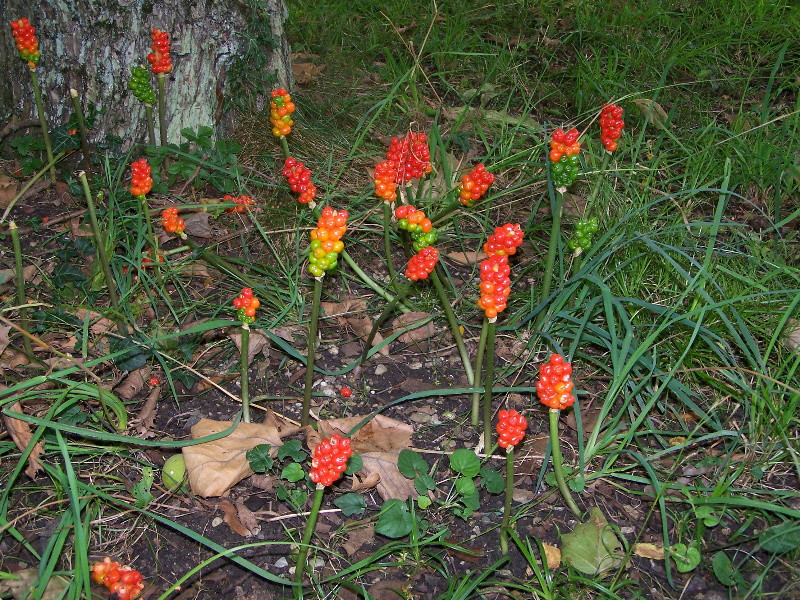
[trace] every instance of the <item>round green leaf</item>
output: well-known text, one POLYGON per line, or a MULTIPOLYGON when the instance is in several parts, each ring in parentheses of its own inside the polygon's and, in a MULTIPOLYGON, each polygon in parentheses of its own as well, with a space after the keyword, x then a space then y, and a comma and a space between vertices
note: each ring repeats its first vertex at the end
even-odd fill
POLYGON ((450 465, 453 470, 467 477, 472 478, 476 476, 480 470, 480 461, 475 452, 469 449, 458 449, 451 454, 450 459, 450 465))

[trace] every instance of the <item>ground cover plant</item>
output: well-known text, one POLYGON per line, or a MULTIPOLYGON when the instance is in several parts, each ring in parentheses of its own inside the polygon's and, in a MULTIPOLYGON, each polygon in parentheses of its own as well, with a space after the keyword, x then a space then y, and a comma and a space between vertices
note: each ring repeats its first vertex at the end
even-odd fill
MULTIPOLYGON (((271 90, 269 108, 242 112, 234 139, 218 139, 211 127, 183 131, 182 144, 165 144, 164 74, 181 67, 170 56, 170 33, 155 29, 149 67, 129 73, 131 92, 147 106, 148 135, 124 155, 89 146, 91 120, 77 100, 67 147, 33 134, 8 141, 3 167, 19 184, 0 213, 0 411, 0 597, 318 598, 792 598, 800 594, 796 564, 800 545, 798 426, 798 245, 800 14, 790 3, 562 3, 517 1, 483 5, 395 2, 289 3, 297 87, 271 90), (27 193, 54 172, 59 187, 27 193)), ((11 15, 25 69, 58 68, 36 43, 35 15, 11 15)))

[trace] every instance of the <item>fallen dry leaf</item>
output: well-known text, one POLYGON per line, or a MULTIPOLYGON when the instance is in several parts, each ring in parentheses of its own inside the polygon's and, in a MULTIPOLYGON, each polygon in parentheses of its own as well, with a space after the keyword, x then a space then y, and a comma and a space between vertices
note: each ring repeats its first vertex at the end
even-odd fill
MULTIPOLYGON (((270 340, 269 337, 259 330, 250 330, 248 346, 248 365, 252 363, 256 356, 263 351, 266 357, 268 356, 270 340)), ((233 341, 237 349, 241 357, 241 338, 242 336, 241 329, 235 328, 228 335, 233 341)))
POLYGON ((250 482, 253 487, 272 493, 275 491, 277 480, 277 476, 262 474, 255 474, 250 478, 250 482))
MULTIPOLYGON (((0 269, 0 286, 10 284, 16 280, 16 269, 0 269)), ((23 267, 23 279, 27 282, 33 280, 38 273, 38 269, 36 265, 28 265, 23 267)))
MULTIPOLYGON (((417 494, 412 481, 403 476, 397 468, 397 459, 401 450, 411 448, 412 426, 378 414, 351 437, 352 449, 361 455, 363 463, 363 477, 365 481, 375 474, 381 477, 376 489, 383 500, 394 498, 404 500, 417 494)), ((319 433, 310 428, 307 429, 307 444, 312 451, 323 437, 329 437, 335 433, 346 436, 353 427, 363 420, 363 415, 353 417, 319 422, 319 433)))
POLYGON ((465 265, 474 265, 487 258, 488 256, 482 249, 477 251, 469 252, 461 252, 443 253, 443 256, 457 263, 465 265))
POLYGON ((19 183, 14 179, 4 173, 0 173, 0 208, 5 209, 17 195, 19 188, 19 183))
POLYGON ((130 400, 140 392, 149 378, 152 371, 152 366, 146 365, 129 373, 113 390, 114 394, 124 400, 130 400))
POLYGON ((75 217, 69 220, 69 227, 72 234, 76 237, 93 237, 93 233, 91 227, 89 223, 84 224, 81 217, 75 217))
POLYGON ((651 543, 637 543, 632 546, 632 554, 645 558, 656 560, 664 560, 665 556, 664 548, 651 543))
MULTIPOLYGON (((366 311, 367 305, 365 300, 361 298, 347 299, 340 302, 322 302, 321 305, 326 316, 333 318, 341 325, 345 325, 350 326, 358 337, 366 341, 373 327, 374 323, 370 317, 365 315, 356 317, 355 313, 362 313, 366 311)), ((379 332, 376 332, 371 346, 375 346, 383 342, 383 338, 379 332)), ((388 346, 383 346, 379 353, 385 356, 389 356, 389 351, 388 346)))
POLYGON ((661 127, 665 127, 668 121, 668 116, 665 110, 659 103, 647 98, 632 99, 631 101, 639 107, 643 117, 650 123, 661 127))
MULTIPOLYGON (((282 423, 275 417, 268 414, 269 423, 240 423, 230 435, 217 440, 182 448, 190 486, 194 493, 203 497, 213 497, 220 496, 245 477, 253 474, 245 455, 247 451, 260 444, 270 444, 275 452, 282 443, 282 438, 297 431, 297 427, 282 423)), ((222 431, 230 427, 231 422, 202 419, 191 428, 191 437, 196 439, 222 431)))
POLYGON ((367 590, 370 596, 378 600, 396 600, 408 597, 408 591, 413 583, 413 578, 408 578, 403 580, 389 579, 379 580, 371 585, 367 590))
POLYGON ((203 211, 191 213, 183 218, 186 226, 186 231, 194 237, 207 238, 212 238, 215 234, 209 223, 209 213, 203 211))
POLYGON ((380 475, 376 472, 372 472, 364 478, 360 479, 354 476, 351 491, 356 492, 361 492, 377 486, 381 479, 380 475))
POLYGON ((318 65, 314 62, 320 58, 318 55, 306 53, 295 53, 291 55, 292 68, 292 72, 295 82, 301 85, 306 85, 323 75, 327 65, 318 65))
POLYGON ((221 499, 217 505, 223 512, 223 520, 230 528, 234 532, 243 537, 249 537, 252 535, 249 529, 243 525, 239 518, 237 508, 228 499, 221 499))
POLYGON ((239 519, 243 526, 247 528, 251 535, 255 535, 261 530, 256 515, 246 506, 240 497, 235 504, 239 519))
POLYGON ((800 345, 800 321, 793 319, 789 319, 786 323, 784 331, 784 344, 791 349, 797 349, 800 345))
POLYGON ((374 523, 370 523, 365 526, 350 530, 346 541, 344 542, 343 547, 348 556, 352 556, 354 554, 365 545, 373 541, 375 536, 374 527, 374 523))
POLYGON ((146 439, 154 436, 152 430, 157 412, 157 405, 161 390, 161 386, 154 386, 148 395, 144 403, 137 416, 131 420, 130 425, 136 432, 140 438, 146 439))
POLYGON ((561 563, 561 552, 559 548, 548 544, 543 542, 542 546, 544 550, 547 565, 549 569, 556 569, 560 567, 561 563))
POLYGON ((397 340, 401 344, 422 343, 427 344, 430 340, 438 335, 433 322, 430 318, 430 313, 418 311, 404 313, 392 320, 391 324, 392 334, 401 329, 420 323, 411 329, 400 335, 397 340), (427 322, 419 323, 427 318, 427 322))
MULTIPOLYGON (((33 597, 33 589, 39 581, 38 568, 29 568, 11 574, 13 578, 4 579, 0 579, 0 596, 4 596, 6 591, 10 592, 14 600, 22 600, 33 597)), ((49 580, 44 592, 41 597, 42 600, 58 600, 63 597, 70 582, 65 577, 57 575, 53 575, 49 580)))
POLYGON ((10 343, 10 339, 9 334, 12 326, 4 325, 0 325, 0 355, 2 355, 5 350, 10 343))
POLYGON ((111 320, 102 316, 99 313, 85 309, 78 309, 75 314, 80 320, 85 320, 88 314, 90 321, 89 329, 91 333, 97 336, 101 336, 106 334, 112 330, 116 330, 116 324, 111 320))
MULTIPOLYGON (((3 414, 2 419, 6 429, 17 447, 20 451, 24 451, 28 446, 31 441, 32 437, 28 423, 10 416, 3 414)), ((43 452, 44 448, 43 442, 39 441, 33 447, 28 457, 28 463, 25 472, 29 477, 34 478, 37 472, 43 469, 38 459, 43 452)), ((20 413, 24 412, 20 402, 17 402, 10 406, 11 411, 20 413)))

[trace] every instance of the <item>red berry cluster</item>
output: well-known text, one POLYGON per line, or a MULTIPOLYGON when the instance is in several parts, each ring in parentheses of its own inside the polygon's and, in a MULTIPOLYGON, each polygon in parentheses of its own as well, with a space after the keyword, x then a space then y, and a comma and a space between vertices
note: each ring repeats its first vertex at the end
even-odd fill
POLYGON ((285 161, 282 173, 287 180, 292 191, 300 194, 298 201, 302 204, 306 204, 312 202, 316 195, 317 190, 311 180, 311 171, 302 164, 299 160, 289 157, 285 161))
POLYGON ((30 23, 27 17, 15 21, 11 21, 10 24, 15 41, 20 57, 24 60, 28 62, 30 67, 34 69, 40 58, 40 53, 38 49, 38 41, 35 33, 35 29, 30 23))
POLYGON ((480 269, 480 292, 481 296, 477 304, 483 310, 488 319, 496 319, 497 315, 505 309, 507 304, 507 299, 510 293, 510 269, 507 256, 493 255, 481 262, 480 269))
POLYGON ((144 587, 143 579, 140 572, 128 566, 121 566, 117 561, 111 561, 110 557, 105 557, 102 562, 97 562, 92 565, 91 574, 92 580, 97 583, 106 586, 113 596, 118 600, 131 600, 137 598, 144 587))
POLYGON ((485 170, 485 166, 480 162, 474 169, 467 174, 463 175, 461 182, 458 187, 460 204, 470 207, 485 193, 489 186, 494 182, 495 176, 491 173, 485 170))
POLYGON ((145 195, 151 191, 153 183, 151 175, 151 168, 145 158, 131 163, 131 190, 132 195, 137 197, 145 195))
POLYGON ((326 486, 332 485, 346 469, 348 461, 352 453, 350 439, 341 437, 335 433, 331 438, 325 439, 316 446, 313 453, 311 470, 309 476, 312 482, 326 486))
POLYGON ((527 426, 527 422, 525 418, 515 410, 501 410, 498 415, 498 422, 496 426, 496 430, 498 435, 498 444, 501 448, 514 447, 520 442, 524 435, 527 426))
POLYGON ((537 393, 542 403, 554 410, 563 409, 572 405, 576 399, 572 394, 573 384, 571 380, 572 368, 571 364, 564 361, 563 357, 558 354, 553 354, 548 362, 540 366, 540 378, 536 383, 537 393))
POLYGON ((405 274, 412 281, 427 279, 428 275, 433 271, 439 259, 439 253, 434 247, 430 246, 424 248, 409 260, 405 274))
POLYGON ((430 162, 430 154, 426 134, 410 132, 403 139, 393 138, 386 155, 387 160, 392 161, 398 166, 395 181, 399 184, 404 184, 415 178, 420 178, 432 171, 432 166, 430 162))
POLYGON ((488 256, 498 255, 501 256, 509 256, 515 254, 516 250, 522 243, 524 234, 519 224, 514 224, 508 223, 495 229, 493 234, 489 237, 483 248, 488 256))
POLYGON ((322 211, 321 216, 318 220, 317 228, 312 230, 310 234, 311 239, 308 271, 315 277, 321 277, 327 271, 336 267, 338 263, 338 256, 344 250, 344 245, 341 239, 346 231, 346 223, 349 213, 345 210, 337 211, 330 207, 325 207, 322 211))
POLYGON ((390 203, 395 201, 397 197, 396 190, 397 164, 393 161, 387 160, 381 162, 376 165, 374 175, 375 194, 386 202, 390 203))
MULTIPOLYGON (((151 258, 152 250, 146 251, 141 263, 143 267, 147 267, 153 264, 153 260, 151 258)), ((164 255, 158 252, 157 257, 157 261, 160 263, 164 263, 165 259, 164 255)))
POLYGON ((154 28, 151 35, 153 42, 151 48, 153 52, 147 55, 147 59, 151 66, 152 72, 156 74, 167 73, 171 72, 172 68, 170 53, 170 45, 168 32, 154 28))
POLYGON ((244 287, 241 291, 240 295, 233 300, 233 305, 237 310, 237 318, 246 326, 255 321, 256 310, 260 307, 260 301, 254 296, 251 288, 244 287))
POLYGON ((184 238, 185 225, 184 220, 178 217, 178 207, 172 207, 162 210, 162 225, 165 231, 169 233, 174 233, 184 238))
POLYGON ((617 148, 617 141, 620 137, 625 124, 623 120, 623 109, 617 105, 611 104, 603 105, 599 120, 601 128, 601 141, 608 152, 614 152, 617 148))
POLYGON ((284 88, 271 91, 270 114, 270 121, 273 126, 272 132, 275 137, 281 137, 289 134, 294 123, 291 116, 295 109, 295 104, 291 101, 291 97, 284 88))
POLYGON ((232 202, 236 204, 236 206, 225 209, 225 213, 241 213, 255 206, 255 201, 250 197, 246 195, 242 195, 235 197, 228 195, 224 195, 223 201, 232 202))

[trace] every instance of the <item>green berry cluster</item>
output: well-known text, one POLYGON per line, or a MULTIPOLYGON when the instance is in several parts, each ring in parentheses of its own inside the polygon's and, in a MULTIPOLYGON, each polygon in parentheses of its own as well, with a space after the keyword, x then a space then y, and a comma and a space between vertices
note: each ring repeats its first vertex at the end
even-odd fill
POLYGON ((577 222, 575 229, 574 237, 569 242, 569 248, 574 251, 580 250, 585 251, 591 247, 593 235, 598 231, 599 225, 597 217, 592 217, 587 219, 582 219, 577 222))
POLYGON ((138 66, 132 67, 131 77, 129 83, 129 87, 132 91, 135 97, 144 104, 155 105, 157 100, 155 93, 150 84, 150 74, 144 67, 138 66))
POLYGON ((395 209, 395 216, 398 220, 398 227, 409 232, 413 241, 412 245, 415 252, 419 252, 423 249, 433 245, 437 241, 438 237, 437 229, 433 227, 431 221, 426 216, 424 212, 410 205, 401 205, 395 209))

